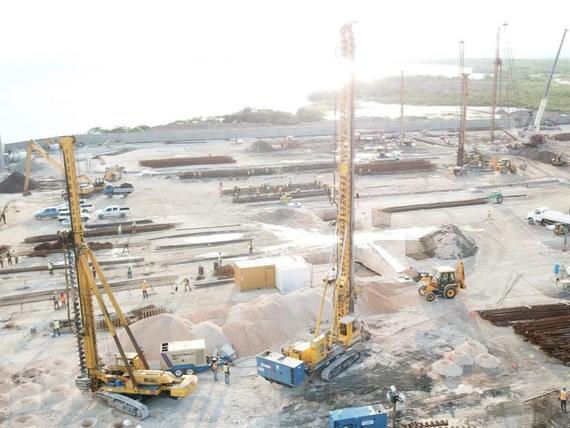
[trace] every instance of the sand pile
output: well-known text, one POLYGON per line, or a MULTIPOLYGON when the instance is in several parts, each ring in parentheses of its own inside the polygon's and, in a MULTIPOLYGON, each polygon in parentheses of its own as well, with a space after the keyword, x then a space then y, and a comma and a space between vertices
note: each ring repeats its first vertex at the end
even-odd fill
POLYGON ((273 147, 267 142, 262 140, 257 140, 249 146, 246 150, 247 152, 258 153, 265 153, 274 151, 273 147))
POLYGON ((477 245, 473 239, 466 236, 462 233, 458 227, 452 224, 444 224, 437 230, 420 238, 420 242, 423 246, 426 257, 434 257, 445 260, 460 259, 466 258, 475 255, 478 249, 477 245))
POLYGON ((372 314, 383 313, 395 313, 405 305, 407 300, 404 296, 398 295, 398 291, 408 287, 399 283, 385 283, 374 281, 375 282, 360 283, 362 290, 358 297, 357 303, 360 310, 364 313, 372 314))
MULTIPOLYGON (((23 192, 25 176, 19 172, 15 171, 7 176, 0 184, 0 193, 6 193, 10 194, 21 193, 23 192)), ((29 190, 39 189, 39 184, 32 179, 30 179, 29 186, 29 190)))
POLYGON ((216 324, 223 325, 227 317, 230 306, 228 305, 221 306, 208 306, 201 309, 188 315, 188 318, 194 323, 198 323, 209 320, 215 322, 216 324))
MULTIPOLYGON (((321 289, 309 289, 283 295, 277 294, 263 295, 248 303, 235 305, 229 312, 226 323, 222 329, 240 356, 247 356, 252 355, 281 343, 302 331, 306 331, 314 325, 321 298, 321 289)), ((324 321, 326 321, 332 309, 328 298, 324 310, 324 321)))
POLYGON ((446 358, 437 361, 432 365, 432 369, 439 374, 446 377, 456 377, 462 375, 463 371, 462 367, 446 358))
MULTIPOLYGON (((211 353, 219 346, 228 342, 227 338, 220 327, 211 321, 207 321, 195 324, 184 318, 176 315, 168 314, 161 314, 141 320, 132 324, 131 329, 137 341, 143 350, 145 356, 149 362, 155 363, 159 361, 161 344, 165 342, 180 341, 198 339, 204 339, 206 342, 206 350, 211 353)), ((135 351, 124 329, 120 329, 119 337, 125 348, 129 352, 135 351)), ((115 350, 114 343, 111 341, 108 347, 113 355, 115 350)), ((108 359, 112 355, 107 355, 108 359)))
POLYGON ((276 224, 282 226, 287 226, 306 229, 316 227, 322 227, 324 223, 318 216, 311 212, 298 208, 284 206, 276 209, 269 209, 257 214, 252 218, 255 220, 263 223, 276 224))
MULTIPOLYGON (((131 329, 150 363, 156 364, 159 359, 161 343, 180 340, 205 339, 207 351, 211 353, 218 347, 229 342, 240 356, 250 356, 279 344, 300 333, 307 333, 314 325, 321 298, 321 289, 306 289, 284 295, 279 294, 263 295, 250 302, 236 305, 229 310, 225 305, 218 308, 211 307, 197 313, 198 315, 189 315, 190 319, 201 320, 208 313, 223 317, 224 321, 220 318, 204 321, 194 324, 188 319, 173 314, 162 314, 147 318, 132 324, 131 329), (223 326, 217 324, 221 322, 223 326)), ((119 337, 126 351, 134 351, 125 331, 120 329, 119 337)), ((330 302, 327 298, 324 310, 323 322, 327 322, 332 310, 330 302)), ((107 347, 110 351, 109 359, 115 352, 114 344, 110 340, 107 347)))

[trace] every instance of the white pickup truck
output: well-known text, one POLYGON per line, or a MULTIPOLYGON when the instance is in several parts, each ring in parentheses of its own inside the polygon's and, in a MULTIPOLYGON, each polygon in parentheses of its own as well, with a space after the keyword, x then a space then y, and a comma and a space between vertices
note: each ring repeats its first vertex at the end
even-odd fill
POLYGON ((546 225, 553 224, 561 224, 570 225, 570 215, 562 213, 558 211, 552 210, 547 207, 540 207, 531 212, 527 213, 527 220, 530 225, 537 224, 546 225))
POLYGON ((127 207, 120 207, 116 205, 111 205, 95 211, 95 216, 101 220, 107 218, 124 218, 130 214, 130 209, 127 207))

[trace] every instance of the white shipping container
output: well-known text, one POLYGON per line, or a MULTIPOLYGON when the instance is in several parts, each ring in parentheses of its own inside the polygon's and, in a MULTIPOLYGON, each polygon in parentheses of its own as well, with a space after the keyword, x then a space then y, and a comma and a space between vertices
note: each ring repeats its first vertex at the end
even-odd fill
POLYGON ((288 293, 297 290, 308 288, 310 288, 312 283, 312 265, 301 258, 283 257, 276 264, 276 288, 283 293, 288 293))

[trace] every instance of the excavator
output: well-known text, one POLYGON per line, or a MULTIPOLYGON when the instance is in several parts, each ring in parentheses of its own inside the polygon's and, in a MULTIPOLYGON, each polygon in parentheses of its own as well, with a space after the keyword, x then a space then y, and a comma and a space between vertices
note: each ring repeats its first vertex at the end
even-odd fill
POLYGON ((419 295, 424 297, 429 303, 435 300, 436 296, 442 296, 449 299, 453 299, 457 294, 459 289, 466 289, 464 266, 463 262, 459 261, 455 269, 447 266, 436 267, 431 274, 424 274, 420 276, 419 281, 421 284, 418 290, 419 295))
MULTIPOLYGON (((29 186, 31 174, 32 157, 34 152, 46 160, 63 174, 65 174, 64 166, 56 159, 51 156, 43 147, 33 140, 30 140, 26 148, 25 175, 24 181, 23 196, 30 196, 29 186)), ((80 194, 82 198, 88 197, 94 193, 102 192, 106 184, 106 179, 100 178, 92 180, 86 175, 80 175, 76 178, 80 186, 80 194)), ((116 174, 116 168, 110 171, 109 175, 116 174)), ((63 197, 65 198, 68 193, 64 192, 63 197)), ((106 170, 105 177, 108 175, 106 170)))
POLYGON ((149 415, 147 406, 138 400, 143 397, 166 395, 176 398, 188 397, 197 388, 197 377, 193 375, 185 375, 177 377, 169 372, 150 369, 143 353, 133 334, 125 317, 96 258, 85 239, 80 207, 80 184, 77 175, 74 151, 76 138, 68 136, 60 138, 59 143, 63 155, 66 184, 71 222, 71 230, 60 231, 58 236, 65 250, 66 279, 71 291, 70 300, 73 310, 73 330, 76 335, 79 357, 80 374, 76 381, 76 385, 80 390, 92 392, 97 400, 141 419, 149 415), (113 364, 105 365, 98 353, 93 298, 94 297, 103 316, 105 323, 118 351, 113 364), (119 320, 120 327, 124 328, 135 352, 126 352, 123 344, 117 334, 117 328, 112 321, 109 308, 106 301, 110 303, 119 320))
MULTIPOLYGON (((353 145, 354 89, 353 74, 342 86, 338 100, 340 114, 337 129, 337 141, 339 158, 337 165, 339 180, 337 199, 336 235, 338 240, 333 252, 332 265, 324 285, 314 333, 312 337, 306 340, 301 340, 284 348, 280 357, 303 366, 305 371, 313 376, 319 374, 322 380, 329 381, 360 359, 361 354, 354 345, 370 337, 354 313, 355 289, 353 274, 354 267, 353 236, 354 212, 353 208, 354 190, 353 162, 354 158, 353 145), (333 311, 330 328, 321 333, 321 323, 328 287, 332 287, 333 311)), ((341 27, 341 56, 351 64, 354 56, 354 40, 351 23, 341 27)), ((265 361, 263 357, 258 359, 258 373, 268 380, 283 383, 274 377, 270 370, 265 369, 272 363, 265 361)), ((294 387, 298 383, 287 383, 294 387)))

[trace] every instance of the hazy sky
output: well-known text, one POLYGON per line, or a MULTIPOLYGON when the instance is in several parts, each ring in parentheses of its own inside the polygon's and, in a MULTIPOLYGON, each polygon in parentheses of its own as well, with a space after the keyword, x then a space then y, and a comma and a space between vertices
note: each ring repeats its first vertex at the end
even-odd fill
MULTIPOLYGON (((194 1, 56 1, 0 1, 0 132, 5 142, 87 131, 91 126, 152 125, 195 116, 227 113, 246 106, 276 108, 295 111, 310 91, 335 87, 335 58, 339 27, 344 22, 356 20, 357 74, 366 79, 382 76, 413 59, 457 57, 458 40, 465 39, 466 57, 492 57, 494 50, 495 29, 504 21, 509 23, 508 35, 516 57, 553 57, 564 28, 570 27, 570 0, 525 1, 521 0, 440 1, 436 0, 362 1, 305 0, 271 1, 222 0, 194 1)), ((570 57, 570 39, 562 55, 570 57)))

